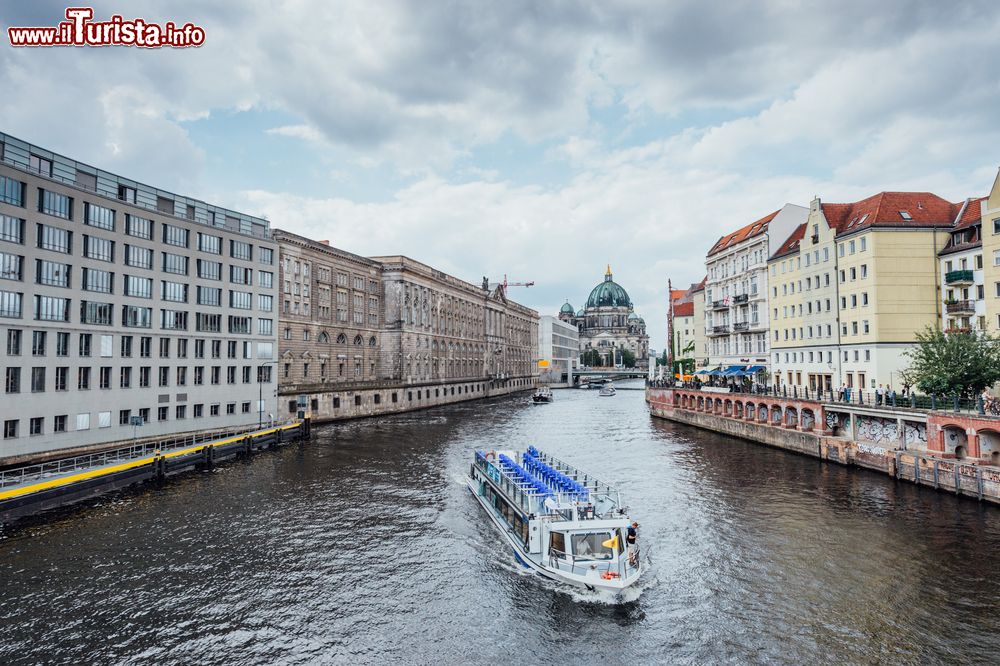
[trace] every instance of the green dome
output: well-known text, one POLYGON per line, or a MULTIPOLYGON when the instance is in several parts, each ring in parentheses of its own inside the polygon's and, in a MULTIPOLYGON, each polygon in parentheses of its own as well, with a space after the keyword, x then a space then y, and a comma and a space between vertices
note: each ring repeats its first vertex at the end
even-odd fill
POLYGON ((640 319, 638 315, 633 312, 629 314, 627 320, 632 321, 640 319))
POLYGON ((627 308, 633 306, 626 291, 619 285, 613 281, 610 267, 608 267, 604 281, 596 286, 591 292, 586 305, 587 309, 601 307, 623 307, 627 308))
POLYGON ((581 317, 585 316, 585 312, 582 308, 578 310, 576 314, 577 317, 581 317))
POLYGON ((574 313, 574 309, 570 303, 566 301, 560 309, 560 314, 568 314, 572 315, 574 313))

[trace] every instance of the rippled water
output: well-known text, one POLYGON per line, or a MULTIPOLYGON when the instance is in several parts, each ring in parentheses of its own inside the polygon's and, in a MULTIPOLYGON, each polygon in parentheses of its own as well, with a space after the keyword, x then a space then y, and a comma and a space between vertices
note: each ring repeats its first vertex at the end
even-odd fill
POLYGON ((525 397, 473 403, 401 416, 319 427, 313 441, 167 482, 163 487, 123 493, 37 523, 10 528, 0 541, 0 663, 264 664, 281 663, 937 663, 997 663, 1000 619, 995 559, 1000 555, 1000 510, 857 470, 852 470, 650 418, 641 391, 621 391, 613 399, 582 391, 558 391, 555 403, 533 407, 525 397), (652 563, 638 600, 616 606, 522 573, 462 484, 474 448, 521 447, 531 443, 623 487, 652 563))

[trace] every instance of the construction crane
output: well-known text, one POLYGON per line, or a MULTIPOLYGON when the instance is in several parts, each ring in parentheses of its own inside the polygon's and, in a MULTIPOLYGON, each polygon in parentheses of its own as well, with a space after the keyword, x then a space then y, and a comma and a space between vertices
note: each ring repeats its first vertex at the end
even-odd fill
POLYGON ((524 282, 509 282, 506 273, 504 276, 503 285, 506 291, 506 287, 532 287, 535 283, 534 281, 524 282))

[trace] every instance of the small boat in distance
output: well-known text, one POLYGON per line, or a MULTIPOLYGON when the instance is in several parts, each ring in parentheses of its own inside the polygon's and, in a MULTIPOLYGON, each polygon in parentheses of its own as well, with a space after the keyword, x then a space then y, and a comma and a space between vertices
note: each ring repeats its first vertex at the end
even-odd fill
POLYGON ((641 570, 638 546, 625 543, 630 520, 619 491, 591 476, 530 446, 522 454, 515 451, 475 451, 467 485, 522 565, 548 578, 581 587, 618 594, 638 580, 641 570))
POLYGON ((549 403, 553 402, 554 398, 553 394, 550 388, 546 386, 543 386, 538 388, 532 397, 532 401, 536 404, 549 403))
POLYGON ((616 395, 616 390, 610 382, 604 386, 600 389, 599 396, 612 396, 616 395))

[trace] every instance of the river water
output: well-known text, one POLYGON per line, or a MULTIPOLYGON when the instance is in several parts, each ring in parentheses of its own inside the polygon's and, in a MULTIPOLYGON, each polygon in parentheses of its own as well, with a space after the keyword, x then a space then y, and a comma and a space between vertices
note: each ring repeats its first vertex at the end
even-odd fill
POLYGON ((651 418, 639 390, 621 391, 611 399, 589 391, 557 391, 554 404, 534 406, 524 396, 469 403, 405 415, 317 427, 312 441, 168 481, 161 487, 126 492, 8 530, 0 538, 0 663, 131 664, 416 663, 440 664, 723 663, 997 663, 1000 635, 1000 510, 900 482, 651 418), (529 443, 622 486, 651 562, 640 595, 625 604, 612 604, 522 573, 463 484, 474 448, 524 447, 529 443))

